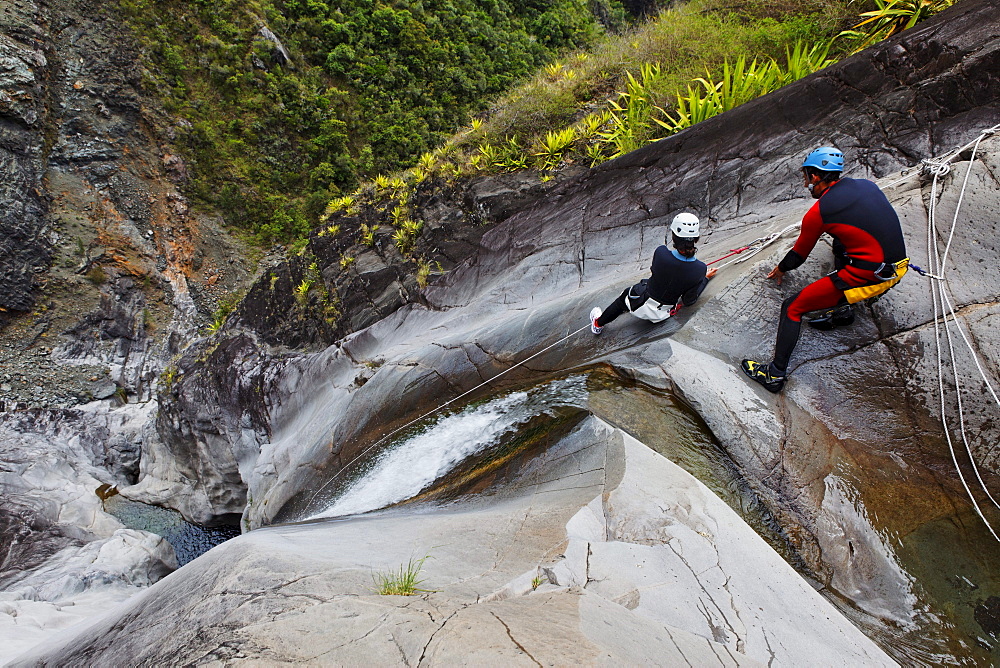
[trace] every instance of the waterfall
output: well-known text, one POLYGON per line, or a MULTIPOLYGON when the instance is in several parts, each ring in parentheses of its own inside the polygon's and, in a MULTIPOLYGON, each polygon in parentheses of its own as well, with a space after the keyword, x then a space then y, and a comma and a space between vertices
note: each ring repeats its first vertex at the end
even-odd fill
POLYGON ((585 408, 587 399, 586 376, 579 375, 559 380, 525 391, 516 391, 433 418, 393 442, 366 467, 367 472, 347 486, 329 507, 307 519, 331 518, 368 512, 408 499, 424 490, 465 460, 480 454, 497 444, 507 435, 515 433, 533 417, 543 414, 552 414, 553 409, 566 406, 585 408))

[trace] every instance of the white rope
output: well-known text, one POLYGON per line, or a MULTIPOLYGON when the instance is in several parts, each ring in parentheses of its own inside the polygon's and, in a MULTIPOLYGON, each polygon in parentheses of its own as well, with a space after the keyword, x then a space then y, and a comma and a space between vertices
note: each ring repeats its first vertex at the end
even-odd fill
POLYGON ((719 266, 717 269, 720 270, 733 264, 744 262, 762 251, 762 250, 776 241, 789 231, 800 227, 801 223, 795 223, 779 231, 757 239, 748 244, 749 248, 734 259, 719 266))
POLYGON ((951 151, 935 159, 925 159, 921 161, 920 168, 908 168, 901 171, 901 178, 891 182, 883 187, 883 189, 893 188, 915 176, 925 173, 938 176, 943 176, 950 172, 950 162, 962 152, 975 144, 976 146, 985 137, 1000 131, 1000 123, 982 131, 977 139, 963 146, 955 148, 951 151))
POLYGON ((590 327, 590 323, 560 339, 476 386, 442 404, 435 408, 413 419, 383 436, 377 440, 352 459, 318 489, 313 494, 310 498, 307 507, 311 506, 316 497, 332 483, 339 478, 341 474, 352 466, 362 457, 378 446, 403 430, 445 408, 451 404, 480 389, 516 368, 520 367, 529 361, 590 327))
MULTIPOLYGON (((949 157, 933 161, 924 161, 933 177, 928 212, 927 249, 931 270, 943 279, 948 256, 976 154, 982 140, 997 130, 1000 126, 995 126, 980 133, 975 141, 953 152, 949 157), (936 221, 938 180, 950 172, 949 162, 971 145, 973 150, 958 199, 951 226, 943 255, 938 251, 938 234, 936 221)), ((985 517, 961 469, 947 421, 947 399, 944 384, 944 375, 940 325, 943 323, 955 387, 960 433, 971 466, 981 489, 996 507, 1000 507, 983 480, 968 439, 962 397, 963 388, 958 371, 954 342, 948 320, 948 314, 969 350, 979 372, 999 407, 1000 400, 981 364, 977 353, 962 328, 948 293, 945 280, 931 282, 931 294, 934 312, 934 327, 941 415, 942 425, 955 470, 967 495, 975 510, 995 539, 1000 539, 993 527, 985 517)))

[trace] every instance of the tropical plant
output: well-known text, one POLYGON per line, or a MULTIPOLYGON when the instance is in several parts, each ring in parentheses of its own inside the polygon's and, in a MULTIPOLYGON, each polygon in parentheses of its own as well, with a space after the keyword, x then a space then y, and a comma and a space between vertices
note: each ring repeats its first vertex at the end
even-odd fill
POLYGON ((500 166, 502 157, 502 149, 487 141, 483 141, 477 148, 481 160, 488 168, 494 166, 500 166))
POLYGON ((370 247, 374 246, 375 240, 375 233, 379 230, 379 226, 374 224, 370 225, 366 224, 360 224, 360 233, 359 242, 363 245, 370 247))
POLYGON ((373 179, 374 186, 379 190, 384 190, 388 188, 390 183, 390 177, 386 175, 380 174, 373 179))
POLYGON ((423 221, 409 219, 403 221, 399 228, 412 237, 414 237, 419 234, 423 226, 423 221))
POLYGON ((912 27, 918 23, 953 5, 956 0, 875 0, 877 9, 860 14, 865 19, 848 30, 843 31, 838 35, 853 42, 852 53, 855 53, 875 43, 912 27))
POLYGON ((416 277, 417 283, 420 288, 425 288, 428 284, 432 266, 430 261, 422 258, 417 261, 417 268, 416 277))
POLYGON ((578 125, 577 135, 582 139, 591 139, 596 137, 601 128, 609 119, 610 115, 606 112, 595 113, 589 114, 582 119, 578 125))
POLYGON ((653 124, 653 111, 658 108, 653 103, 654 90, 659 86, 663 75, 659 63, 646 63, 640 69, 640 77, 636 78, 631 72, 626 72, 627 90, 619 93, 617 100, 609 100, 607 130, 599 133, 601 139, 616 148, 611 157, 616 157, 640 147, 650 137, 653 124))
POLYGON ((563 70, 563 64, 557 61, 547 64, 543 69, 544 74, 549 78, 553 80, 560 78, 563 70))
POLYGON ((607 157, 604 153, 602 143, 589 144, 586 150, 586 156, 590 161, 589 166, 593 167, 607 160, 607 157))
POLYGON ((341 270, 345 270, 355 263, 356 259, 355 256, 345 255, 340 258, 339 265, 341 270))
POLYGON ((308 294, 315 280, 308 278, 303 278, 301 282, 294 288, 294 295, 296 300, 301 306, 305 305, 308 299, 308 294))
POLYGON ((327 235, 334 236, 334 237, 338 235, 341 229, 340 224, 331 224, 320 231, 317 236, 322 237, 327 235))
POLYGON ((506 140, 505 144, 501 151, 497 164, 504 169, 510 171, 514 171, 528 168, 530 157, 522 148, 515 136, 509 136, 506 140))
POLYGON ((352 206, 354 202, 354 197, 348 195, 332 199, 328 203, 323 216, 327 217, 340 212, 352 206))
POLYGON ((396 205, 389 214, 394 224, 398 225, 400 221, 405 219, 408 213, 407 208, 401 205, 396 205))
POLYGON ((558 165, 564 154, 572 145, 576 138, 574 127, 568 127, 561 130, 550 131, 540 140, 535 153, 536 163, 541 169, 551 169, 558 165))
POLYGON ((815 43, 812 47, 806 48, 805 43, 798 40, 790 51, 786 46, 786 61, 785 68, 786 76, 782 85, 790 83, 822 69, 835 61, 828 56, 834 40, 830 40, 825 42, 815 43))
POLYGON ((213 335, 217 333, 221 329, 225 322, 225 316, 219 317, 217 316, 206 328, 206 330, 209 335, 213 335))
POLYGON ((391 238, 396 246, 403 255, 407 254, 412 244, 412 240, 409 234, 404 229, 396 229, 393 233, 391 238))
POLYGON ((754 99, 826 66, 832 61, 827 57, 830 46, 829 42, 807 48, 800 42, 791 50, 786 49, 786 65, 783 66, 773 59, 763 61, 753 60, 748 63, 742 55, 732 64, 727 60, 723 65, 721 78, 716 82, 709 73, 708 78, 700 77, 694 80, 695 86, 688 85, 685 93, 677 93, 675 111, 668 113, 657 107, 666 119, 652 118, 656 123, 671 133, 679 131, 754 99))
POLYGON ((419 167, 425 170, 429 173, 433 173, 439 162, 438 157, 432 152, 424 152, 419 158, 417 163, 419 167))

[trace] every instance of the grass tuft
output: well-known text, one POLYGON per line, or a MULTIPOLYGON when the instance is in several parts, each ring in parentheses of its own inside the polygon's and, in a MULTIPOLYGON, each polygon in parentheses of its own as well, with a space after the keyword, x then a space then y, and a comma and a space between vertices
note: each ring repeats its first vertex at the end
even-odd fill
POLYGON ((398 570, 374 573, 372 577, 378 594, 383 595, 394 595, 411 596, 420 593, 429 593, 435 590, 422 589, 418 586, 425 581, 418 577, 429 554, 419 559, 410 559, 407 564, 400 566, 398 570))

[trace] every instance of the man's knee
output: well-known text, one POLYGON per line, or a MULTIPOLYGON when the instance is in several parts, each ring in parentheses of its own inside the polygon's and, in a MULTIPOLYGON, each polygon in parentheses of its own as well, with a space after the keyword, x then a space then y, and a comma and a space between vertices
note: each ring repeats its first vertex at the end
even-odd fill
POLYGON ((780 313, 782 318, 788 318, 796 322, 801 321, 801 313, 797 316, 793 316, 792 306, 801 293, 796 294, 783 300, 780 313))

